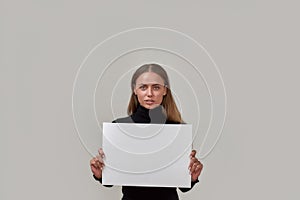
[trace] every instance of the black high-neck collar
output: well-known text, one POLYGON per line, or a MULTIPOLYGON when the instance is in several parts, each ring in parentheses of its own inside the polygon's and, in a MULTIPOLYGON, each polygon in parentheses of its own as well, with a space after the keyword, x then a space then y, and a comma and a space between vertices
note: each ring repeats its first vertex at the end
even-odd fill
POLYGON ((166 116, 163 111, 163 107, 162 106, 158 106, 158 107, 152 109, 148 109, 144 107, 139 104, 137 108, 136 112, 131 115, 132 120, 136 123, 151 123, 162 124, 166 123, 166 116))

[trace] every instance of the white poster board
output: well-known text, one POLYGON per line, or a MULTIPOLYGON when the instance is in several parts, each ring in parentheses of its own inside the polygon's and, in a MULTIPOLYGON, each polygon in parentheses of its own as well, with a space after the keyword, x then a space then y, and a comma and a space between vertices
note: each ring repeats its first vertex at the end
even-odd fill
POLYGON ((191 151, 192 137, 192 126, 188 124, 146 124, 124 123, 103 123, 103 150, 105 154, 104 160, 105 164, 102 175, 102 184, 107 185, 146 186, 169 187, 191 187, 191 179, 188 168, 190 160, 189 156, 191 151))

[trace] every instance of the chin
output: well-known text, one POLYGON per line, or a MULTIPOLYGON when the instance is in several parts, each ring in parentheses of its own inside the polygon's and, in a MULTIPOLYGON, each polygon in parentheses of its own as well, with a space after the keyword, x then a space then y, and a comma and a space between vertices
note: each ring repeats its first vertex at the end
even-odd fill
POLYGON ((153 109, 159 106, 159 104, 147 105, 147 104, 143 106, 148 109, 153 109))

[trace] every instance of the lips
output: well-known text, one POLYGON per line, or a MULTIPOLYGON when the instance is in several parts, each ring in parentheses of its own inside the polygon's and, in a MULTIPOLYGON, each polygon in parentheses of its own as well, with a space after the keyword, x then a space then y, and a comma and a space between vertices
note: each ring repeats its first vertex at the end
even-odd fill
POLYGON ((155 103, 155 101, 153 100, 145 100, 145 102, 146 104, 151 105, 155 103))

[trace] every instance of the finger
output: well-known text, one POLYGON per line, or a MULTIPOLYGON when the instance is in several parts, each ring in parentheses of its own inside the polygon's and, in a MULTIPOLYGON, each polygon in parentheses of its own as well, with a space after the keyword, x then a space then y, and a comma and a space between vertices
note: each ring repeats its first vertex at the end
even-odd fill
POLYGON ((91 159, 90 162, 91 167, 93 167, 97 169, 101 168, 102 165, 105 165, 103 164, 101 164, 101 163, 97 157, 95 157, 91 159))
POLYGON ((198 159, 194 157, 193 157, 190 159, 190 163, 188 168, 191 169, 194 163, 198 161, 198 159))
POLYGON ((90 163, 91 168, 92 167, 96 167, 97 166, 95 161, 91 160, 90 163))
POLYGON ((104 166, 105 166, 104 161, 100 158, 101 159, 97 158, 96 162, 98 167, 101 168, 104 166))
POLYGON ((90 161, 90 165, 95 164, 95 161, 93 157, 90 161))
POLYGON ((95 157, 90 160, 90 164, 96 166, 98 164, 96 163, 98 159, 95 157))
POLYGON ((97 164, 97 169, 98 169, 102 170, 104 166, 104 164, 103 164, 98 161, 97 164))
POLYGON ((190 156, 190 158, 195 157, 196 153, 197 153, 196 150, 192 150, 190 156))
POLYGON ((201 171, 202 171, 203 167, 203 164, 201 163, 197 166, 196 170, 201 171))
POLYGON ((193 165, 191 167, 190 172, 191 174, 195 173, 195 171, 197 167, 197 163, 193 163, 193 165))
POLYGON ((97 155, 96 158, 100 163, 104 163, 103 158, 99 155, 97 155))
POLYGON ((99 165, 96 161, 95 159, 92 159, 90 163, 90 166, 93 172, 96 170, 100 169, 99 165))
POLYGON ((200 173, 202 170, 203 166, 201 162, 199 160, 197 163, 196 162, 192 168, 193 171, 190 173, 200 174, 200 173))
POLYGON ((200 175, 203 168, 203 165, 202 164, 198 164, 196 167, 195 172, 194 170, 194 175, 198 177, 200 175))
POLYGON ((98 152, 101 157, 104 158, 105 156, 105 155, 102 148, 99 148, 98 152))
POLYGON ((197 160, 195 157, 193 157, 190 159, 189 168, 190 170, 193 165, 197 160))

